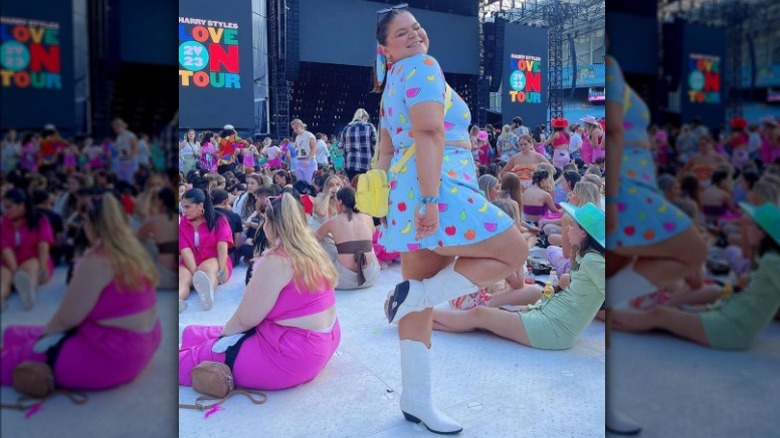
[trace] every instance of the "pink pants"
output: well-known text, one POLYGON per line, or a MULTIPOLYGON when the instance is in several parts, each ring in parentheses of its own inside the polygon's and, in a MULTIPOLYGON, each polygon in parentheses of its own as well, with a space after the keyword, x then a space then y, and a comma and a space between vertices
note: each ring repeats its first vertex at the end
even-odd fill
MULTIPOLYGON (((236 386, 250 389, 271 390, 290 388, 313 380, 328 362, 338 346, 341 335, 338 320, 330 333, 319 333, 299 328, 280 326, 271 321, 265 320, 255 329, 255 333, 245 340, 241 346, 232 370, 236 386)), ((182 333, 182 343, 179 353, 179 385, 192 386, 191 373, 193 368, 203 361, 225 362, 225 353, 212 353, 212 348, 221 333, 222 326, 187 326, 182 333)))
MULTIPOLYGON (((77 333, 65 341, 61 349, 53 370, 56 384, 64 388, 86 390, 98 390, 112 388, 132 381, 143 371, 157 350, 161 342, 161 326, 159 320, 150 332, 138 332, 115 327, 105 327, 87 319, 78 329, 77 333)), ((43 326, 15 326, 7 326, 3 334, 3 342, 0 360, 0 384, 7 386, 12 385, 12 370, 23 361, 45 362, 45 354, 35 353, 32 348, 44 330, 43 326)))

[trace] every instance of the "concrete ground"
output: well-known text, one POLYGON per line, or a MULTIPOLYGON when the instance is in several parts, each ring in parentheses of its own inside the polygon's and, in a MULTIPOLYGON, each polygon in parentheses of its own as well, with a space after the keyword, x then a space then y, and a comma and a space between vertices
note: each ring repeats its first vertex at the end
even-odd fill
MULTIPOLYGON (((714 350, 662 333, 633 334, 613 332, 609 351, 607 399, 624 413, 640 423, 644 429, 638 437, 764 437, 779 436, 780 374, 780 322, 775 321, 762 334, 757 344, 750 351, 734 352, 714 350)), ((618 437, 622 435, 606 434, 611 437, 618 437)))
MULTIPOLYGON (((433 333, 433 386, 436 405, 463 425, 462 437, 498 437, 517 436, 540 437, 584 437, 604 435, 605 367, 604 324, 594 320, 582 335, 574 349, 557 352, 535 350, 486 333, 453 334, 438 332, 433 333)), ((231 436, 320 437, 369 437, 436 436, 423 428, 405 421, 398 406, 401 384, 397 330, 384 319, 382 307, 386 294, 400 279, 400 265, 395 264, 382 272, 379 282, 369 289, 354 291, 337 291, 337 308, 342 331, 342 340, 338 350, 319 376, 309 383, 287 390, 267 392, 269 398, 266 404, 257 407, 241 397, 226 401, 223 409, 206 418, 202 412, 184 409, 179 412, 179 432, 181 437, 231 436)), ((208 312, 200 311, 197 294, 190 295, 188 309, 180 315, 180 330, 191 324, 207 325, 222 324, 228 320, 241 298, 246 267, 237 267, 230 281, 217 291, 214 308, 208 312)), ((198 396, 190 387, 179 387, 179 402, 190 403, 198 396)))
MULTIPOLYGON (((175 378, 178 366, 175 352, 177 348, 177 299, 174 291, 158 291, 158 314, 161 320, 163 336, 161 346, 145 370, 133 382, 111 390, 89 393, 87 404, 75 405, 62 395, 56 395, 45 403, 40 411, 26 419, 23 412, 16 410, 0 409, 0 435, 4 437, 23 437, 27 438, 46 437, 177 437, 176 382, 175 378)), ((0 319, 3 329, 12 324, 35 325, 45 325, 56 310, 64 294, 66 270, 58 267, 52 280, 39 289, 34 309, 23 312, 17 293, 13 293, 9 298, 7 310, 3 312, 0 319)), ((3 403, 14 403, 19 395, 12 387, 1 387, 0 398, 3 403)))

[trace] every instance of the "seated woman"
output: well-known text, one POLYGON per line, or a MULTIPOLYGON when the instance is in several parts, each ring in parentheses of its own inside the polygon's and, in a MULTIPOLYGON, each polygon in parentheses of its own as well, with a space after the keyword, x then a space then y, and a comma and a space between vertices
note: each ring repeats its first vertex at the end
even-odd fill
POLYGON ((503 169, 502 172, 514 172, 519 178, 524 188, 528 188, 532 183, 532 176, 539 163, 550 163, 544 155, 540 154, 533 149, 534 139, 528 135, 521 136, 518 144, 520 152, 511 157, 503 169))
POLYGON ((227 282, 231 275, 233 267, 228 254, 228 249, 233 246, 232 231, 226 218, 214 209, 210 198, 202 189, 195 188, 187 191, 181 201, 183 212, 179 225, 179 248, 180 252, 179 273, 179 313, 187 309, 186 300, 190 293, 190 288, 194 286, 200 298, 200 305, 203 310, 209 310, 213 307, 215 289, 218 285, 227 282))
MULTIPOLYGON (((546 250, 547 259, 559 275, 569 273, 570 269, 570 262, 572 255, 572 246, 568 239, 568 229, 572 223, 572 218, 567 215, 563 215, 561 223, 561 229, 558 234, 552 234, 548 236, 550 245, 546 250)), ((600 207, 600 195, 598 187, 593 183, 586 181, 580 181, 574 186, 574 190, 569 193, 569 203, 577 206, 581 206, 590 203, 600 207)))
POLYGON ((551 194, 543 189, 543 185, 547 181, 549 174, 546 170, 538 170, 533 173, 532 180, 533 184, 523 192, 523 214, 524 220, 534 225, 538 225, 543 216, 550 211, 560 214, 560 210, 555 206, 551 194))
POLYGON ((689 158, 680 172, 680 176, 690 173, 694 174, 701 187, 706 187, 710 184, 713 173, 717 165, 728 165, 728 161, 714 150, 714 142, 710 134, 703 134, 696 140, 698 151, 689 158))
POLYGON ((339 276, 336 288, 348 290, 371 287, 375 284, 379 277, 380 265, 374 252, 372 238, 374 230, 373 218, 366 214, 358 212, 355 206, 355 191, 348 186, 337 191, 335 195, 338 214, 324 224, 316 231, 317 237, 321 240, 325 239, 329 234, 332 238, 332 242, 324 241, 323 246, 334 263, 339 276))
POLYGON ((341 332, 336 316, 334 287, 337 281, 337 272, 326 253, 319 244, 307 223, 299 202, 288 192, 270 199, 265 211, 266 221, 264 225, 271 246, 254 264, 252 277, 234 314, 224 326, 188 326, 183 330, 179 358, 179 385, 192 386, 191 370, 202 361, 225 362, 227 349, 236 344, 235 335, 246 335, 245 342, 240 344, 232 369, 235 385, 239 387, 268 390, 282 389, 296 386, 314 379, 327 363, 340 342, 341 332))
POLYGON ((109 194, 92 197, 86 205, 84 228, 90 243, 90 248, 76 266, 73 278, 56 312, 45 326, 8 326, 3 334, 0 364, 0 385, 12 385, 12 370, 23 361, 47 362, 52 367, 55 384, 59 387, 84 390, 106 389, 130 382, 140 374, 151 360, 161 343, 161 326, 156 313, 156 292, 157 272, 148 254, 134 235, 118 200, 109 194), (47 360, 47 350, 63 338, 61 348, 53 363, 47 360))
POLYGON ((721 217, 729 211, 736 210, 731 193, 733 189, 728 167, 717 167, 711 177, 711 184, 702 190, 699 196, 704 222, 715 229, 719 228, 718 227, 721 217))
POLYGON ((780 221, 780 208, 771 203, 766 203, 758 207, 744 203, 739 205, 750 219, 747 228, 746 237, 751 245, 757 246, 757 266, 751 272, 746 287, 716 308, 696 313, 670 307, 660 306, 648 311, 614 309, 612 319, 615 329, 637 332, 659 329, 665 330, 677 336, 712 348, 728 350, 746 350, 753 346, 761 333, 770 323, 780 307, 780 272, 777 268, 780 264, 780 230, 777 226, 780 221))
POLYGON ((478 329, 490 331, 497 335, 530 347, 551 350, 561 350, 573 347, 579 335, 593 319, 605 299, 604 255, 605 233, 605 217, 603 211, 589 202, 580 208, 563 202, 562 207, 575 221, 569 229, 569 240, 578 247, 572 264, 571 279, 566 288, 539 307, 533 306, 516 314, 493 308, 477 307, 468 311, 433 309, 433 329, 451 332, 470 332, 478 329))
POLYGON ((176 201, 173 189, 165 187, 157 191, 153 210, 155 214, 142 224, 136 234, 150 254, 159 273, 158 289, 176 289, 178 285, 178 232, 178 218, 176 201))
POLYGON ((324 182, 322 191, 316 197, 313 202, 313 209, 310 223, 315 231, 324 223, 338 214, 336 203, 336 192, 344 186, 343 180, 335 174, 328 177, 324 182))
POLYGON ((34 306, 35 292, 39 285, 47 282, 52 277, 54 266, 50 256, 49 247, 54 244, 54 234, 46 215, 39 213, 32 203, 31 197, 18 187, 5 192, 2 203, 4 213, 0 220, 0 249, 3 253, 0 268, 0 304, 4 310, 12 286, 19 294, 23 310, 29 310, 34 306))

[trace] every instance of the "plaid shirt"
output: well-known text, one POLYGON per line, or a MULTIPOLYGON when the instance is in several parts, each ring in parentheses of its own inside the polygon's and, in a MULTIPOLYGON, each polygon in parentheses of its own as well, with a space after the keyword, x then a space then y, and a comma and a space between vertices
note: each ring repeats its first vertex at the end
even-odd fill
POLYGON ((375 145, 377 140, 377 135, 375 127, 371 123, 360 121, 354 121, 345 127, 340 136, 339 141, 343 144, 346 157, 346 164, 344 168, 357 171, 366 171, 370 169, 375 145))

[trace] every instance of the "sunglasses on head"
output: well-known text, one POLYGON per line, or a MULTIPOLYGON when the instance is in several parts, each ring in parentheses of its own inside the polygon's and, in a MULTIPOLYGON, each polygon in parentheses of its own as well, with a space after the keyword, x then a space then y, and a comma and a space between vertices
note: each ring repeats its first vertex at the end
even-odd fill
POLYGON ((406 3, 401 3, 388 8, 384 8, 377 11, 377 15, 380 15, 389 13, 393 11, 403 10, 408 8, 409 5, 406 3))

